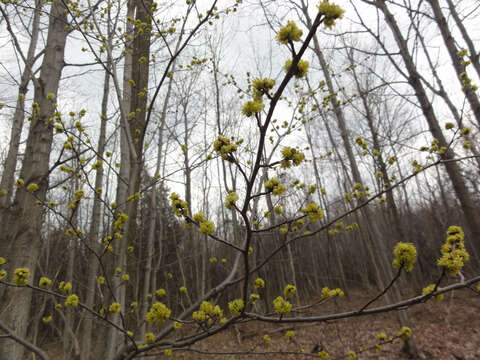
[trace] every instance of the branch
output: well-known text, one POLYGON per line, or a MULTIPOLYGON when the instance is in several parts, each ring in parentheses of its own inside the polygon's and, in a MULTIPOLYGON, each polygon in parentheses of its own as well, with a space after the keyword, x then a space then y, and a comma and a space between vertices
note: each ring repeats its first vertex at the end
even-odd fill
POLYGON ((22 338, 18 336, 9 328, 3 323, 0 320, 0 329, 4 331, 7 335, 7 337, 22 345, 29 350, 35 354, 42 360, 48 360, 49 358, 44 351, 39 348, 33 344, 22 338))

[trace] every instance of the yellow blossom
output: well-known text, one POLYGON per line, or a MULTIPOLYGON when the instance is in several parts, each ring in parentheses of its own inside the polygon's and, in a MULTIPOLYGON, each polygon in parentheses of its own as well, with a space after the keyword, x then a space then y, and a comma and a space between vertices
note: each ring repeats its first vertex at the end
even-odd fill
POLYGON ((175 321, 173 327, 174 325, 174 329, 177 330, 181 329, 183 324, 181 322, 177 321, 175 321))
POLYGON ((326 28, 330 28, 335 25, 335 20, 340 19, 342 18, 345 11, 339 6, 333 3, 330 3, 328 0, 324 0, 319 3, 318 8, 319 11, 324 17, 323 23, 326 28))
POLYGON ((247 101, 242 108, 242 112, 245 116, 250 117, 262 111, 264 107, 264 104, 258 101, 247 101))
POLYGON ((288 284, 284 289, 284 296, 287 298, 291 298, 295 295, 296 291, 296 287, 294 285, 288 284))
POLYGON ((265 286, 265 282, 262 278, 258 278, 255 280, 254 287, 256 289, 263 289, 265 286))
POLYGON ((300 41, 301 37, 303 33, 301 29, 298 28, 294 21, 288 21, 287 25, 281 28, 277 35, 277 41, 281 44, 287 44, 294 41, 296 42, 300 41))
MULTIPOLYGON (((305 77, 308 71, 309 66, 309 62, 304 60, 299 60, 295 69, 293 73, 296 78, 300 78, 305 77)), ((292 60, 289 58, 286 62, 284 67, 287 72, 289 71, 292 64, 292 60)))
POLYGON ((30 273, 28 268, 18 268, 14 270, 14 274, 13 281, 16 285, 20 286, 24 286, 27 285, 28 281, 28 278, 30 273))
POLYGON ((146 315, 146 321, 149 323, 155 322, 159 322, 163 323, 164 322, 169 318, 171 314, 171 310, 164 304, 160 302, 155 302, 150 309, 146 315))
POLYGON ((232 314, 232 315, 237 316, 241 313, 244 307, 244 303, 242 299, 236 299, 228 303, 228 305, 229 309, 232 314))
POLYGON ((291 303, 283 299, 283 297, 279 296, 273 301, 274 308, 277 313, 281 315, 285 314, 290 312, 292 307, 291 303))
POLYGON ((393 261, 393 266, 397 268, 402 268, 409 272, 413 269, 413 265, 417 259, 417 254, 415 246, 411 243, 398 242, 393 252, 395 257, 393 261))
MULTIPOLYGON (((422 289, 422 295, 426 295, 431 293, 433 292, 435 288, 435 284, 431 284, 422 289)), ((437 301, 442 301, 444 297, 443 293, 433 297, 437 299, 437 301)), ((437 288, 438 291, 441 288, 437 288)))
POLYGON ((149 332, 145 334, 145 342, 148 343, 153 343, 155 340, 155 335, 151 332, 149 332))
POLYGON ((108 311, 114 314, 115 314, 120 312, 121 308, 121 304, 117 302, 115 302, 110 305, 108 311))
POLYGON ((46 277, 41 277, 39 281, 39 287, 44 288, 48 288, 51 284, 52 282, 53 281, 46 277))
POLYGON ((329 355, 325 350, 321 350, 323 351, 318 352, 318 356, 322 359, 324 360, 328 360, 329 359, 329 355))
POLYGON ((78 296, 76 294, 72 294, 68 296, 65 302, 65 306, 68 307, 77 307, 79 302, 78 296))
POLYGON ((412 330, 409 327, 403 326, 399 332, 397 334, 402 340, 406 341, 410 338, 412 334, 412 330))
POLYGON ((38 184, 34 183, 30 183, 26 188, 30 193, 32 193, 36 192, 39 188, 38 184))

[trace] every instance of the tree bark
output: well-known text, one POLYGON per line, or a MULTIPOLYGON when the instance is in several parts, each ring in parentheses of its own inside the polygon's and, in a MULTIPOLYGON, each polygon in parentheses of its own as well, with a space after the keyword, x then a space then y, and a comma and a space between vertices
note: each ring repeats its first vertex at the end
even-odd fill
MULTIPOLYGON (((64 65, 64 52, 66 39, 69 31, 65 26, 67 19, 63 2, 54 2, 51 6, 47 41, 39 79, 36 83, 34 93, 34 102, 38 104, 38 113, 32 117, 20 177, 24 180, 25 186, 17 190, 14 201, 8 215, 8 226, 5 231, 1 233, 1 242, 11 244, 12 251, 10 258, 11 269, 22 267, 30 268, 30 282, 35 278, 35 270, 40 248, 44 212, 43 207, 37 204, 37 200, 43 203, 46 199, 49 181, 49 161, 53 138, 53 127, 49 120, 54 115, 55 109, 46 95, 51 94, 57 95, 61 73, 64 65), (27 191, 26 187, 33 183, 38 184, 38 190, 33 194, 27 191)), ((4 311, 4 316, 17 335, 22 338, 26 338, 32 298, 32 291, 24 288, 8 288, 4 311)), ((10 341, 0 340, 0 346, 3 350, 0 356, 1 360, 23 359, 24 347, 10 341)))

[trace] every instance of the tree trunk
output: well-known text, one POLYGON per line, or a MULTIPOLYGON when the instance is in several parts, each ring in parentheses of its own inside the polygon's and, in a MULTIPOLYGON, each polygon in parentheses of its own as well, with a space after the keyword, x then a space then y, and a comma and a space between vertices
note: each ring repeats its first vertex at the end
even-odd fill
MULTIPOLYGON (((61 74, 64 64, 64 50, 68 31, 65 27, 67 18, 64 12, 66 6, 61 2, 56 2, 51 5, 48 36, 39 79, 36 84, 34 92, 34 102, 38 104, 38 113, 32 117, 25 153, 20 176, 24 180, 25 186, 18 189, 11 209, 8 215, 8 226, 2 234, 1 243, 10 243, 13 251, 10 257, 11 268, 26 267, 30 269, 30 283, 35 277, 35 270, 40 248, 44 211, 42 206, 37 205, 37 199, 44 203, 48 187, 49 160, 53 139, 53 125, 47 120, 54 116, 55 109, 47 98, 47 94, 57 94, 61 74), (32 194, 26 190, 26 186, 33 183, 38 184, 38 191, 32 194)), ((19 337, 25 338, 30 317, 30 309, 32 298, 32 291, 24 288, 9 288, 6 295, 7 300, 3 309, 7 321, 19 337)), ((0 346, 3 350, 0 356, 1 360, 23 359, 23 347, 11 341, 1 339, 0 346)))

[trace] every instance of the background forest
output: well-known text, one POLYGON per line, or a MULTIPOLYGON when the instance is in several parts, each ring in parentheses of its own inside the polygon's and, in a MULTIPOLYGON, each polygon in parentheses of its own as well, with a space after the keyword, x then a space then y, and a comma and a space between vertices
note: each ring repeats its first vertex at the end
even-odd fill
MULTIPOLYGON (((61 0, 2 0, 0 7, 0 229, 0 359, 134 359, 153 352, 159 356, 206 358, 216 350, 195 347, 210 337, 241 324, 306 324, 395 311, 399 329, 392 334, 378 333, 373 342, 331 353, 327 343, 307 351, 295 344, 293 329, 284 334, 292 347, 270 352, 277 358, 284 356, 354 359, 398 341, 407 357, 421 357, 406 308, 450 294, 480 297, 480 229, 479 204, 480 48, 480 4, 474 0, 348 0, 310 2, 306 0, 245 1, 61 0), (365 303, 354 308, 336 306, 354 297, 363 293, 365 303), (329 302, 336 305, 323 311, 319 305, 329 302), (193 349, 204 352, 202 356, 187 352, 193 349)), ((260 345, 247 351, 247 356, 261 355, 260 345)), ((240 358, 231 347, 225 355, 240 358)), ((272 340, 262 333, 260 343, 272 340)))

